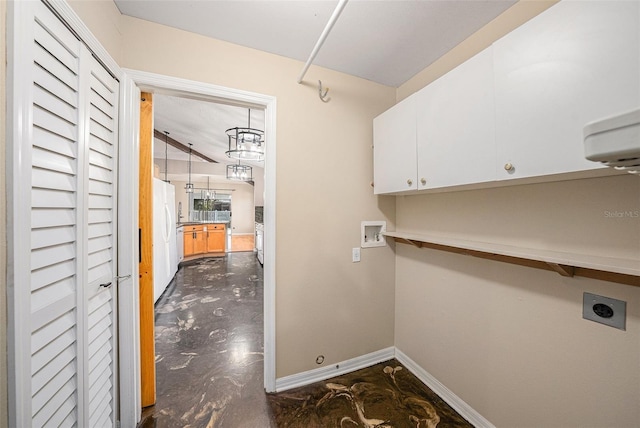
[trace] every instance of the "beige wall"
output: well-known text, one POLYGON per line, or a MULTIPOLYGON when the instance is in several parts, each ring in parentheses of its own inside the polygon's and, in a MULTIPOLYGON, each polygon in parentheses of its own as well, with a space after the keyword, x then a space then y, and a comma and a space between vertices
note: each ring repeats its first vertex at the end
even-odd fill
POLYGON ((277 316, 277 376, 281 377, 316 368, 315 359, 318 354, 326 355, 325 365, 352 358, 390 346, 393 341, 394 257, 390 248, 364 249, 361 263, 351 263, 351 248, 359 245, 359 229, 361 220, 387 220, 393 228, 395 206, 394 198, 374 198, 370 184, 372 177, 372 119, 395 102, 395 89, 313 66, 305 79, 314 84, 296 84, 296 78, 303 66, 300 62, 132 18, 123 16, 107 30, 99 21, 107 6, 93 7, 71 3, 81 17, 108 48, 121 66, 277 96, 277 293, 276 300, 277 316), (315 82, 321 78, 331 89, 331 102, 325 104, 318 99, 315 82), (120 55, 113 41, 120 37, 121 41, 120 55))
POLYGON ((559 1, 560 0, 521 0, 508 9, 484 27, 479 30, 443 56, 430 66, 424 69, 411 79, 399 87, 397 91, 397 100, 399 101, 407 97, 483 50, 489 46, 495 41, 559 1))
POLYGON ((121 65, 122 50, 121 17, 120 11, 112 0, 66 0, 85 24, 117 63, 121 65))
MULTIPOLYGON (((566 278, 554 273, 429 250, 420 250, 397 244, 395 345, 497 426, 541 427, 636 426, 640 416, 640 288, 581 278, 566 278), (590 292, 626 301, 628 310, 626 332, 582 319, 582 292, 590 292)), ((611 217, 607 212, 640 211, 640 177, 623 176, 420 196, 399 197, 397 203, 397 230, 458 235, 468 239, 634 259, 640 264, 640 217, 611 217)))
MULTIPOLYGON (((636 426, 640 416, 640 370, 640 288, 581 278, 565 278, 554 273, 396 244, 396 292, 395 345, 496 426, 540 427, 636 426), (626 332, 581 319, 583 292, 590 292, 627 301, 628 311, 626 332)), ((467 239, 573 252, 636 259, 640 264, 640 217, 611 217, 607 212, 640 211, 640 177, 622 176, 479 190, 397 197, 396 212, 397 230, 451 235, 467 239)), ((521 1, 498 18, 398 89, 397 100, 405 98, 483 49, 500 37, 554 3, 521 1)))
POLYGON ((361 263, 351 263, 351 248, 359 245, 359 227, 362 220, 386 220, 393 223, 394 199, 374 197, 369 184, 372 178, 372 119, 395 102, 395 89, 313 66, 305 79, 311 83, 321 79, 331 88, 331 101, 325 104, 318 99, 316 86, 298 85, 295 80, 302 67, 300 62, 192 34, 133 18, 123 17, 121 25, 124 44, 121 66, 277 96, 277 316, 277 376, 281 377, 316 368, 315 357, 323 353, 327 365, 391 346, 393 342, 394 258, 390 248, 364 249, 361 263))
MULTIPOLYGON (((3 172, 0 176, 0 428, 6 427, 8 423, 7 414, 7 340, 6 336, 7 318, 7 311, 6 294, 7 290, 6 275, 6 247, 7 243, 6 236, 6 178, 3 172)), ((0 131, 0 164, 5 172, 5 162, 6 132, 6 94, 5 90, 6 86, 6 1, 0 1, 0 21, 4 30, 0 30, 0 58, 3 58, 0 75, 0 131)))

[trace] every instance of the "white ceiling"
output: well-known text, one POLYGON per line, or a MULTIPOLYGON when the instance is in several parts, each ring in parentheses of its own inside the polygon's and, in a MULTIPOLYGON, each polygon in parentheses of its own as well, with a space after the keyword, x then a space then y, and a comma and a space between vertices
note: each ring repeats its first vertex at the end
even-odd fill
MULTIPOLYGON (((349 0, 317 57, 314 64, 397 88, 512 5, 516 0, 349 0)), ((123 14, 158 23, 306 62, 311 52, 337 4, 337 0, 234 0, 114 0, 123 14)))
MULTIPOLYGON (((154 128, 161 132, 168 131, 171 138, 185 145, 193 144, 193 149, 223 164, 238 162, 227 157, 225 153, 228 148, 228 138, 225 131, 231 128, 248 126, 249 112, 247 108, 158 94, 153 96, 154 128)), ((190 158, 188 154, 170 146, 166 147, 164 138, 155 138, 154 143, 154 159, 165 159, 165 146, 167 151, 167 159, 186 161, 190 158)), ((264 130, 264 110, 251 109, 251 127, 264 130)), ((262 168, 265 162, 255 162, 243 161, 243 163, 262 168)), ((193 155, 192 162, 203 162, 198 156, 193 155)), ((174 179, 184 179, 179 175, 171 174, 174 179)))
MULTIPOLYGON (((517 0, 349 0, 318 55, 314 64, 394 87, 398 87, 515 3, 517 0)), ((124 14, 306 62, 337 4, 338 0, 114 0, 120 11, 124 14)), ((248 109, 162 95, 154 95, 154 127, 160 131, 169 131, 172 138, 184 144, 192 143, 194 149, 223 163, 233 163, 224 153, 229 143, 224 130, 238 126, 246 126, 248 109)), ((264 112, 252 109, 252 126, 264 130, 264 112)), ((155 139, 154 157, 161 160, 165 158, 164 141, 155 139)), ((170 147, 168 151, 168 159, 188 160, 188 155, 170 147)))

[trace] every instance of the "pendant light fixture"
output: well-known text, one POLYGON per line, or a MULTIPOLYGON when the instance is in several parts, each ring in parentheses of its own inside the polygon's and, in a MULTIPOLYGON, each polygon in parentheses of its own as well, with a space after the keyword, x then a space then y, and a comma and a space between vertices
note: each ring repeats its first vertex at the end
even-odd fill
POLYGON ((185 189, 186 193, 193 193, 194 189, 193 183, 191 181, 191 165, 192 145, 193 144, 189 143, 189 151, 188 172, 188 181, 185 186, 185 189))
POLYGON ((242 165, 238 160, 238 164, 231 164, 227 165, 227 179, 231 180, 242 181, 253 181, 252 174, 252 167, 248 165, 242 165))
POLYGON ((168 131, 164 131, 165 135, 165 166, 164 170, 165 174, 165 178, 164 181, 168 183, 169 183, 168 176, 167 178, 168 170, 168 137, 169 133, 168 131))
POLYGON ((229 149, 226 153, 228 157, 240 160, 247 160, 260 161, 264 160, 265 151, 264 142, 264 131, 253 128, 251 128, 251 110, 248 109, 248 127, 237 127, 226 130, 228 137, 228 145, 229 149))

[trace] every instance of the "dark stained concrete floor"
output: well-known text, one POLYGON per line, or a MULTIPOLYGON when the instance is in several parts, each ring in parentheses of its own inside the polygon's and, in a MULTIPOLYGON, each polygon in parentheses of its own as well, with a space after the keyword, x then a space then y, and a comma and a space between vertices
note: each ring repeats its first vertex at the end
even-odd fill
POLYGON ((468 423, 397 361, 392 360, 342 376, 276 394, 265 394, 263 385, 263 272, 253 252, 228 254, 224 257, 198 260, 180 268, 174 279, 156 305, 156 344, 157 404, 144 409, 139 428, 160 427, 227 427, 258 428, 281 427, 300 428, 323 427, 471 427, 468 423))

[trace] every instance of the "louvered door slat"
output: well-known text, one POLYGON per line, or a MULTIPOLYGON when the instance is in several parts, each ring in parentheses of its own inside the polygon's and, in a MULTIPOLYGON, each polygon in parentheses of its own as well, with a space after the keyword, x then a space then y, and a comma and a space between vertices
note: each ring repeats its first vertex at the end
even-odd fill
POLYGON ((97 167, 110 171, 113 165, 113 159, 112 157, 93 150, 91 150, 89 154, 90 165, 93 167, 97 167))
POLYGON ((50 72, 52 71, 42 68, 39 64, 34 64, 34 82, 33 80, 34 87, 38 87, 42 88, 48 92, 71 106, 76 107, 78 106, 78 94, 76 90, 68 85, 57 77, 50 72))
POLYGON ((94 67, 92 70, 91 81, 91 86, 92 90, 105 100, 112 108, 108 110, 113 112, 113 107, 117 105, 118 82, 111 77, 103 68, 94 67))
POLYGON ((75 125, 77 124, 77 111, 76 107, 70 105, 50 92, 37 85, 34 88, 34 103, 44 110, 48 111, 65 120, 75 125))
POLYGON ((47 170, 69 175, 68 179, 74 181, 73 190, 76 188, 74 177, 76 173, 76 159, 38 148, 33 148, 32 157, 33 166, 39 169, 32 171, 33 176, 39 175, 40 170, 47 170))
POLYGON ((76 367, 70 364, 58 371, 42 389, 38 390, 34 388, 33 403, 34 409, 40 409, 56 395, 69 386, 75 389, 75 383, 76 367))
POLYGON ((32 207, 53 208, 73 208, 75 204, 76 195, 71 192, 58 191, 54 189, 50 189, 34 188, 32 191, 32 207))
POLYGON ((93 238, 89 240, 89 252, 92 253, 102 250, 112 248, 113 243, 110 236, 104 236, 102 237, 93 238))
POLYGON ((50 132, 54 133, 69 140, 76 141, 77 139, 77 126, 72 123, 68 122, 51 112, 43 109, 36 105, 34 105, 33 112, 33 116, 34 126, 40 127, 46 129, 50 132))
POLYGON ((74 396, 71 396, 62 404, 49 420, 46 426, 51 427, 57 427, 61 428, 66 427, 75 427, 77 420, 75 410, 77 404, 74 396))
MULTIPOLYGON (((74 374, 77 370, 77 366, 75 363, 75 353, 71 350, 67 349, 53 358, 47 366, 50 371, 57 373, 62 371, 69 367, 69 370, 73 370, 74 374)), ((33 391, 36 392, 46 385, 51 379, 51 377, 47 371, 41 370, 41 371, 33 375, 32 380, 33 391)))
POLYGON ((33 187, 40 188, 48 187, 56 190, 60 190, 70 192, 74 192, 76 187, 73 177, 67 174, 60 173, 44 169, 34 169, 32 179, 33 187))
POLYGON ((31 245, 34 250, 40 248, 63 244, 75 241, 75 230, 73 226, 68 227, 59 227, 53 228, 33 229, 31 236, 31 245))
POLYGON ((36 373, 49 362, 51 358, 57 355, 67 348, 75 344, 76 338, 76 332, 73 330, 67 330, 58 336, 52 338, 48 344, 39 351, 32 355, 32 369, 33 373, 36 373))
POLYGON ((112 130, 114 123, 114 119, 106 114, 101 110, 94 105, 93 104, 93 100, 92 98, 91 113, 91 118, 94 122, 96 126, 101 126, 108 130, 112 130))
POLYGON ((67 279, 43 288, 31 294, 34 298, 32 303, 33 309, 31 317, 32 328, 35 330, 41 328, 47 324, 53 319, 55 319, 67 312, 74 310, 76 305, 74 299, 75 283, 75 279, 67 279))
POLYGON ((33 271, 32 276, 32 291, 38 290, 39 288, 66 278, 71 278, 75 276, 76 272, 76 266, 74 261, 70 260, 33 271))
POLYGON ((41 408, 34 406, 33 422, 34 426, 56 426, 55 419, 62 419, 76 406, 75 393, 77 389, 77 386, 74 380, 71 380, 66 384, 52 396, 50 400, 44 404, 41 408))
POLYGON ((36 7, 40 10, 36 14, 34 29, 34 40, 45 47, 68 68, 72 70, 78 70, 78 60, 81 42, 72 34, 68 30, 63 23, 56 19, 49 19, 43 16, 50 12, 43 9, 44 5, 39 5, 36 7))
MULTIPOLYGON (((92 89, 91 98, 91 104, 98 109, 112 120, 114 119, 110 113, 113 109, 113 105, 102 97, 99 93, 92 89)), ((96 78, 92 76, 93 80, 96 78)))
POLYGON ((95 122, 90 122, 90 131, 92 135, 106 142, 112 142, 114 136, 112 132, 103 126, 95 122))
POLYGON ((93 194, 102 195, 113 195, 113 187, 111 183, 98 181, 99 180, 92 180, 89 184, 89 193, 93 194))
MULTIPOLYGON (((89 178, 92 180, 99 181, 107 183, 112 183, 113 175, 112 171, 102 168, 90 168, 89 174, 89 178)), ((109 205, 109 201, 106 201, 107 206, 109 205)))
MULTIPOLYGON (((34 209, 31 214, 31 224, 34 229, 74 225, 76 221, 75 211, 70 209, 54 209, 41 208, 39 209, 34 209)), ((40 260, 36 260, 36 262, 40 262, 40 260)))
POLYGON ((52 133, 44 129, 35 127, 33 130, 33 146, 47 150, 49 152, 59 154, 69 158, 77 158, 77 146, 74 142, 52 133))
POLYGON ((75 249, 73 244, 64 244, 33 251, 34 257, 37 257, 32 268, 34 271, 40 269, 74 259, 75 257, 75 249))
POLYGON ((90 146, 92 150, 103 154, 113 158, 114 151, 113 149, 113 145, 110 143, 93 135, 90 135, 90 146))
POLYGON ((57 337, 69 330, 74 328, 76 323, 75 314, 69 312, 59 317, 42 328, 33 333, 31 339, 32 352, 37 352, 49 343, 51 337, 57 337))
MULTIPOLYGON (((90 224, 105 223, 109 223, 111 220, 112 214, 109 209, 94 209, 90 211, 89 216, 88 223, 90 224)), ((93 251, 89 251, 91 252, 95 251, 95 248, 93 251)))
MULTIPOLYGON (((34 60, 35 63, 41 68, 73 90, 77 92, 77 70, 72 71, 62 63, 43 46, 36 42, 34 60)), ((37 78, 34 83, 39 84, 37 78)))

